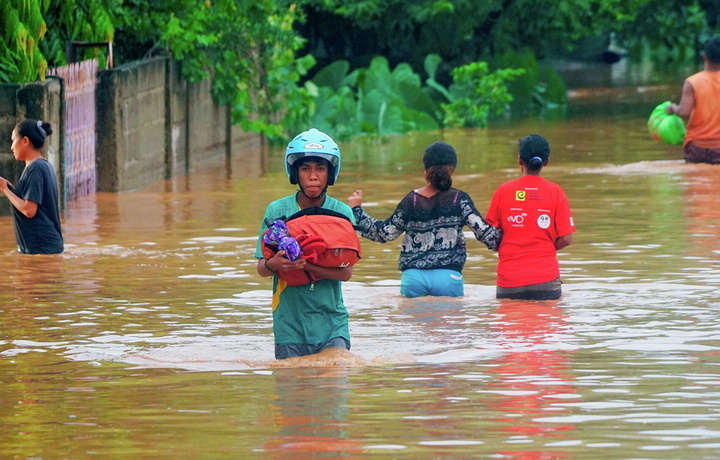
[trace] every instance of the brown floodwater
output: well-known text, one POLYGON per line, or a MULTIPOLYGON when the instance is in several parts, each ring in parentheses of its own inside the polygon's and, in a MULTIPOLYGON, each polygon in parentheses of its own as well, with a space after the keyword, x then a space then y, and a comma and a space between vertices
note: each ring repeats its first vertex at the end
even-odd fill
POLYGON ((273 357, 270 281, 255 274, 254 247, 263 210, 269 201, 293 192, 282 167, 282 149, 271 149, 263 175, 256 160, 234 161, 231 170, 206 170, 121 195, 101 193, 72 202, 62 214, 67 252, 58 256, 26 256, 15 253, 11 219, 0 217, 0 458, 315 458, 712 459, 720 457, 720 249, 720 166, 683 164, 681 148, 652 141, 644 122, 656 103, 679 96, 679 86, 574 90, 567 119, 548 121, 533 119, 495 123, 489 129, 428 132, 342 144, 343 162, 339 182, 329 193, 341 200, 360 187, 371 215, 385 218, 409 190, 423 185, 420 157, 424 146, 440 138, 455 146, 461 159, 453 183, 470 194, 483 214, 497 185, 518 175, 515 152, 518 139, 534 131, 548 137, 553 151, 544 176, 562 185, 569 198, 577 228, 573 244, 560 253, 564 295, 559 301, 527 302, 494 300, 495 255, 472 239, 465 271, 466 296, 458 299, 436 298, 406 299, 399 297, 398 242, 382 245, 364 240, 362 259, 343 291, 351 317, 352 351, 277 362, 273 357))

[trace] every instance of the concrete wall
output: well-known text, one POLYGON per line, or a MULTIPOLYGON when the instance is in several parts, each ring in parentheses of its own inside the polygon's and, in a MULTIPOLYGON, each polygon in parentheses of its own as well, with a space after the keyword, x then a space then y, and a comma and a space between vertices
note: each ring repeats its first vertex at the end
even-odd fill
POLYGON ((96 155, 98 171, 98 191, 116 192, 136 189, 153 181, 164 179, 166 175, 165 141, 165 71, 166 61, 163 57, 149 60, 139 61, 113 69, 100 71, 98 76, 97 97, 97 142, 96 155))
POLYGON ((98 187, 100 191, 118 192, 136 189, 155 181, 189 173, 199 168, 211 166, 224 166, 229 158, 238 158, 247 154, 257 161, 255 150, 261 149, 262 139, 261 135, 245 133, 231 125, 229 107, 219 105, 211 98, 211 81, 189 82, 182 79, 180 68, 175 61, 161 57, 136 62, 113 69, 100 71, 98 87, 98 187))
MULTIPOLYGON (((229 107, 219 105, 211 98, 211 81, 187 82, 182 78, 180 66, 172 59, 159 57, 135 62, 112 69, 99 71, 97 87, 97 140, 96 151, 98 178, 98 191, 117 192, 136 190, 153 182, 191 173, 195 170, 208 167, 225 168, 229 177, 233 176, 232 165, 235 160, 244 160, 242 175, 259 175, 266 169, 262 135, 243 132, 238 126, 232 126, 229 107)), ((15 123, 24 117, 42 119, 51 123, 54 131, 46 155, 58 175, 59 187, 63 188, 63 132, 64 98, 62 81, 49 78, 45 81, 25 85, 0 84, 0 175, 15 183, 22 172, 23 164, 15 160, 10 149, 10 136, 15 123)), ((0 198, 0 215, 8 215, 10 210, 8 200, 0 198)))
MULTIPOLYGON (((52 165, 58 178, 58 184, 61 190, 63 186, 63 166, 62 162, 64 141, 63 126, 64 99, 63 86, 58 79, 49 79, 43 82, 22 85, 18 84, 0 84, 0 175, 15 184, 18 180, 24 168, 24 163, 15 160, 11 150, 11 133, 18 121, 27 118, 43 120, 51 124, 53 132, 43 150, 44 155, 52 165)), ((0 215, 10 215, 10 202, 4 197, 0 197, 0 215)))
POLYGON ((219 107, 210 96, 211 83, 207 80, 199 83, 191 83, 188 87, 190 105, 188 109, 189 125, 188 136, 189 164, 190 170, 207 163, 217 164, 225 161, 225 156, 230 154, 228 142, 228 128, 231 122, 227 106, 219 107))
POLYGON ((169 112, 166 117, 167 129, 166 134, 169 140, 166 151, 167 162, 167 177, 171 177, 176 174, 186 174, 190 172, 190 166, 188 162, 188 146, 189 116, 187 108, 190 104, 188 89, 190 83, 181 78, 181 67, 171 60, 167 63, 166 70, 167 89, 166 100, 166 107, 169 112))

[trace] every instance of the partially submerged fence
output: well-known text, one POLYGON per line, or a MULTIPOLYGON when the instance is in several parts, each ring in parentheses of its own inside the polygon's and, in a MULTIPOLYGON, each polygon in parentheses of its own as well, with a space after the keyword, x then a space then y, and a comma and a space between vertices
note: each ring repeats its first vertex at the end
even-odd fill
POLYGON ((96 91, 98 64, 97 58, 48 70, 49 74, 58 76, 64 80, 64 121, 65 143, 64 156, 61 173, 63 177, 64 189, 64 199, 66 203, 76 198, 96 192, 97 187, 96 148, 96 91))

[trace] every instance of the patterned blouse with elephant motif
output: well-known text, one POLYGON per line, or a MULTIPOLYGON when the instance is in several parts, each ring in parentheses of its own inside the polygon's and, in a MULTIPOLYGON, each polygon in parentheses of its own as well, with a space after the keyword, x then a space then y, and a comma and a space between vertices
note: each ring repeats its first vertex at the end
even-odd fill
POLYGON ((463 232, 464 225, 468 225, 477 239, 483 243, 490 249, 496 251, 501 241, 501 232, 496 228, 486 223, 467 193, 451 187, 429 198, 412 191, 404 197, 390 217, 383 222, 369 216, 361 206, 354 207, 353 212, 357 223, 356 228, 363 237, 382 243, 394 240, 404 233, 399 260, 399 271, 408 269, 447 269, 462 271, 466 260, 466 244, 463 232))

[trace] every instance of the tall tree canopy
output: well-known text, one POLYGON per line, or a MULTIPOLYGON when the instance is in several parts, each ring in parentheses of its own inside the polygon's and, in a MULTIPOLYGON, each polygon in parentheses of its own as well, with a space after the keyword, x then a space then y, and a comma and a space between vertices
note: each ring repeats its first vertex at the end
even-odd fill
MULTIPOLYGON (((169 52, 182 61, 183 72, 190 81, 211 77, 213 94, 221 104, 231 104, 234 120, 246 129, 275 136, 292 126, 308 121, 320 100, 307 89, 313 75, 333 62, 346 61, 350 70, 368 68, 376 57, 383 56, 391 69, 404 64, 421 79, 430 78, 434 88, 450 88, 462 74, 452 71, 465 66, 478 70, 477 62, 488 62, 487 77, 504 67, 522 67, 526 75, 511 83, 529 98, 560 101, 563 85, 538 66, 536 59, 569 51, 587 37, 615 37, 619 45, 666 62, 696 59, 701 42, 716 32, 720 21, 719 0, 120 0, 0 0, 0 81, 25 82, 43 78, 46 66, 65 64, 64 45, 68 40, 115 42, 117 64, 156 52, 169 52), (427 56, 437 55, 440 63, 430 76, 423 67, 427 56)), ((459 109, 462 101, 456 98, 448 107, 459 109)), ((497 88, 507 80, 501 78, 493 86, 497 88)), ((466 81, 467 89, 480 83, 466 81)))
POLYGON ((365 66, 375 55, 384 55, 392 63, 407 62, 419 70, 426 55, 434 53, 439 54, 450 68, 480 60, 486 60, 512 50, 531 49, 538 58, 560 51, 571 49, 582 37, 595 36, 621 29, 632 23, 641 8, 658 0, 383 0, 298 0, 298 4, 305 13, 305 22, 297 26, 300 34, 308 40, 304 51, 313 55, 322 63, 343 59, 355 66, 365 66))

